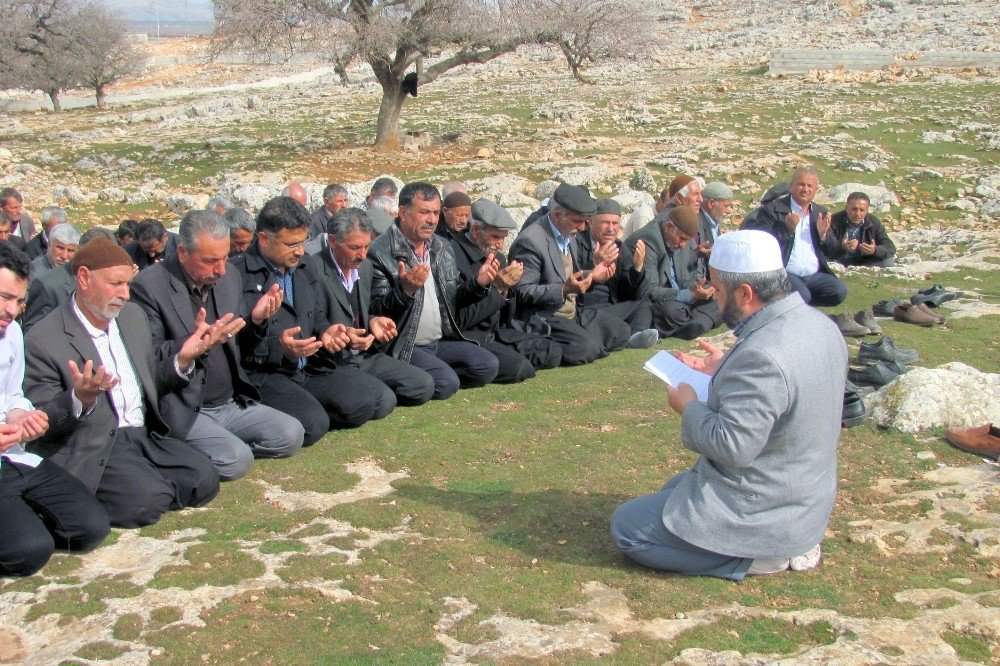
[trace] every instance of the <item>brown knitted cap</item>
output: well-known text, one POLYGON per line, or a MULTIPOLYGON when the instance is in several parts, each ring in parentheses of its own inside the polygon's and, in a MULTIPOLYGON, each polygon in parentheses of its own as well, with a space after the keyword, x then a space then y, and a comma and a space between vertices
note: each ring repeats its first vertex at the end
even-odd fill
POLYGON ((676 194, 680 190, 691 182, 695 180, 693 177, 685 175, 680 175, 673 179, 670 184, 668 190, 669 199, 672 199, 676 194))
POLYGON ((676 228, 689 235, 693 236, 698 233, 699 225, 699 218, 698 213, 694 208, 687 206, 678 206, 670 210, 668 219, 676 228))
POLYGON ((79 268, 84 266, 91 270, 99 270, 105 268, 117 266, 133 266, 133 261, 129 254, 115 242, 104 238, 96 238, 79 247, 71 262, 71 270, 74 275, 78 272, 79 268))
POLYGON ((468 194, 461 192, 452 192, 442 201, 442 207, 449 208, 472 206, 472 201, 468 194))

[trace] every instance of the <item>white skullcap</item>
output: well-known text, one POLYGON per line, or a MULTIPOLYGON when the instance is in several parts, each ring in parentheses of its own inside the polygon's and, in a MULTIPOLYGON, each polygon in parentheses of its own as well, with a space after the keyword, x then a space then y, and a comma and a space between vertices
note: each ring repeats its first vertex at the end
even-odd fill
POLYGON ((769 233, 758 230, 741 230, 720 235, 713 245, 710 257, 709 265, 717 270, 732 273, 749 273, 774 271, 783 268, 782 256, 776 239, 769 233))

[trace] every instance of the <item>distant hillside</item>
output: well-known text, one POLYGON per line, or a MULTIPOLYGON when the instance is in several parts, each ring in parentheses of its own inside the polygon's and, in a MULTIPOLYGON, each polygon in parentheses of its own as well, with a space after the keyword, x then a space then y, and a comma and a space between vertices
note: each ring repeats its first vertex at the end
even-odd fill
POLYGON ((173 22, 214 22, 213 5, 212 0, 102 0, 104 5, 119 11, 131 22, 159 20, 173 22))

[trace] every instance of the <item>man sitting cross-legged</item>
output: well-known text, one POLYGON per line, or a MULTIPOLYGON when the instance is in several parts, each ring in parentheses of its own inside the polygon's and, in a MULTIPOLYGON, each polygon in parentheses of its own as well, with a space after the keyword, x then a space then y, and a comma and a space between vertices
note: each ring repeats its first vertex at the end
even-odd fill
POLYGON ((205 354, 197 359, 191 379, 184 388, 161 396, 160 410, 172 433, 212 460, 224 481, 242 477, 250 468, 254 457, 278 458, 291 456, 302 447, 304 427, 293 417, 260 403, 260 396, 240 365, 236 335, 250 338, 250 345, 266 336, 270 317, 276 313, 282 300, 277 285, 261 296, 250 311, 244 308, 240 275, 227 263, 230 241, 230 225, 216 213, 205 210, 189 211, 180 223, 177 253, 137 275, 132 284, 132 299, 146 311, 158 359, 172 358, 201 324, 218 325, 205 354))
POLYGON ((158 395, 181 388, 188 382, 196 358, 208 350, 206 340, 216 331, 205 323, 192 333, 176 355, 161 362, 155 358, 147 319, 139 306, 127 302, 134 264, 126 251, 112 241, 99 238, 84 245, 71 260, 78 286, 73 298, 51 312, 31 329, 25 340, 26 354, 25 395, 48 416, 49 430, 31 445, 32 451, 55 462, 79 479, 107 510, 112 526, 134 527, 155 523, 165 511, 206 504, 219 492, 219 476, 210 460, 183 442, 172 438, 158 408, 158 395))

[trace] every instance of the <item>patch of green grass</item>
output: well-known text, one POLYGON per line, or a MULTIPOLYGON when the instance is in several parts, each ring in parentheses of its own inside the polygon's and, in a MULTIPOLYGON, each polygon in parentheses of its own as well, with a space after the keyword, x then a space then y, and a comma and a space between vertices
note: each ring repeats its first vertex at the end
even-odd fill
POLYGON ((25 619, 30 622, 50 614, 60 614, 62 623, 67 622, 71 618, 80 618, 92 615, 104 610, 106 606, 101 599, 86 593, 78 589, 57 589, 49 592, 43 602, 33 604, 26 614, 25 619))
POLYGON ((78 657, 92 661, 105 661, 114 659, 124 654, 128 649, 106 642, 94 642, 86 645, 81 648, 75 653, 78 657))
POLYGON ((837 638, 830 623, 823 621, 815 622, 804 626, 769 618, 723 618, 709 624, 684 631, 676 637, 674 648, 677 654, 688 648, 698 647, 720 652, 734 650, 744 654, 791 654, 808 647, 832 644, 837 638))
POLYGON ((959 658, 963 661, 986 664, 997 662, 992 650, 991 642, 980 636, 961 633, 951 631, 943 634, 942 639, 954 648, 959 658))
POLYGON ((203 585, 231 585, 243 580, 255 578, 265 573, 263 564, 249 554, 239 549, 235 543, 216 541, 192 546, 186 550, 185 555, 188 564, 164 566, 150 582, 149 586, 155 589, 178 587, 185 589, 193 589, 203 585))
POLYGON ((138 614, 130 613, 121 616, 117 619, 112 630, 113 637, 119 640, 128 641, 135 641, 140 637, 144 629, 144 622, 138 614))

